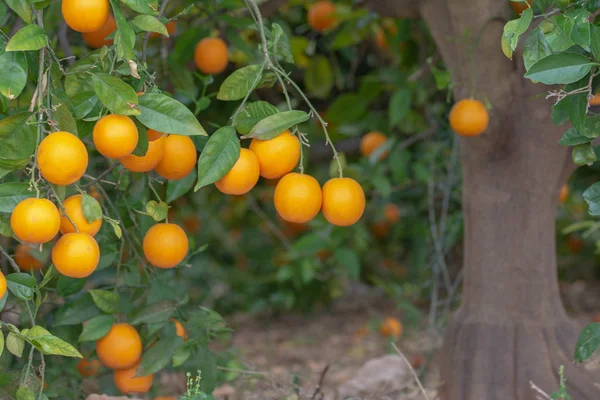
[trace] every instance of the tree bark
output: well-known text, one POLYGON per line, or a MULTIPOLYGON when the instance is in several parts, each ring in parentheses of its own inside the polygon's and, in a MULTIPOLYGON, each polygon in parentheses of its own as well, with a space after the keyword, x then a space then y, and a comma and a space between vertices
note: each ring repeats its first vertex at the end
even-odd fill
MULTIPOLYGON (((570 393, 577 400, 598 399, 600 394, 590 373, 572 365, 575 341, 581 328, 569 319, 560 300, 556 269, 555 218, 560 188, 574 169, 568 150, 556 143, 566 128, 554 126, 550 117, 551 103, 540 96, 548 89, 543 85, 534 85, 523 78, 524 66, 517 53, 512 62, 501 53, 500 40, 505 22, 512 18, 508 0, 423 0, 419 12, 426 22, 451 75, 456 99, 468 98, 473 91, 478 100, 488 99, 492 106, 489 128, 481 137, 461 139, 461 156, 463 167, 463 205, 465 233, 463 296, 461 306, 447 327, 442 354, 443 399, 448 400, 534 400, 536 395, 529 386, 530 380, 549 394, 558 388, 558 372, 560 365, 565 365, 570 393)), ((396 8, 401 8, 402 1, 398 1, 396 8)))

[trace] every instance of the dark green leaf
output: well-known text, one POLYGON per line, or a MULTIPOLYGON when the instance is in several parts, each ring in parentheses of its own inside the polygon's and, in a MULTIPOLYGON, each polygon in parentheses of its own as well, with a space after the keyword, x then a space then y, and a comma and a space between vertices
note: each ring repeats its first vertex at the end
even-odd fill
POLYGON ((114 42, 117 47, 117 53, 120 59, 124 59, 127 61, 135 59, 134 58, 133 50, 135 45, 135 33, 132 27, 127 21, 125 16, 117 0, 110 0, 113 10, 113 14, 117 24, 117 32, 115 35, 114 42))
POLYGON ((121 0, 122 3, 126 5, 133 10, 139 13, 143 14, 158 15, 158 0, 121 0))
POLYGON ((592 67, 597 64, 592 62, 586 57, 577 53, 566 52, 566 53, 553 54, 540 60, 530 67, 525 76, 533 81, 541 82, 549 85, 556 84, 568 84, 576 82, 588 74, 592 67))
POLYGON ((144 323, 154 323, 162 321, 167 320, 172 316, 174 312, 176 307, 176 303, 172 301, 162 301, 145 307, 139 312, 136 315, 131 322, 131 324, 136 325, 144 323))
POLYGON ((254 126, 249 134, 244 136, 244 138, 257 138, 263 140, 271 139, 282 133, 286 130, 309 119, 309 114, 303 111, 293 110, 289 111, 284 111, 265 118, 259 122, 254 126))
POLYGON ((104 337, 110 330, 113 324, 114 320, 113 316, 107 315, 100 315, 87 321, 78 339, 79 342, 83 342, 96 341, 104 337))
POLYGON ((194 189, 195 192, 202 187, 208 185, 217 181, 227 174, 227 173, 238 160, 240 153, 240 144, 233 126, 225 126, 216 131, 209 139, 200 156, 197 169, 198 173, 198 180, 194 189))
POLYGON ((585 144, 581 144, 573 147, 572 153, 572 157, 575 164, 580 166, 592 163, 596 161, 596 154, 593 147, 589 142, 585 144))
POLYGON ((74 107, 74 117, 77 119, 81 119, 87 116, 93 109, 97 104, 99 99, 93 91, 89 91, 79 93, 72 98, 72 102, 74 107))
POLYGON ((538 27, 531 32, 527 38, 525 42, 523 56, 525 67, 528 71, 530 67, 538 61, 546 57, 552 53, 552 52, 544 34, 543 33, 540 27, 538 27))
POLYGON ((305 72, 304 78, 304 82, 307 89, 311 94, 318 98, 326 98, 330 93, 334 84, 334 78, 331 66, 327 58, 321 55, 316 56, 311 58, 310 62, 305 72))
POLYGON ((571 33, 571 38, 575 44, 580 46, 585 49, 589 49, 591 37, 591 25, 589 20, 591 16, 589 12, 585 10, 580 8, 576 8, 571 11, 567 14, 574 22, 574 27, 571 33))
POLYGON ((34 294, 34 289, 36 285, 36 279, 29 274, 25 273, 13 273, 7 275, 6 278, 8 288, 14 296, 21 300, 27 301, 32 299, 34 294))
POLYGON ((391 127, 395 126, 405 117, 409 110, 411 106, 411 97, 410 92, 406 89, 403 88, 396 91, 390 100, 388 113, 389 117, 389 123, 391 127))
POLYGON ((31 328, 26 335, 23 331, 24 338, 33 345, 42 353, 48 355, 59 355, 69 357, 73 357, 84 358, 73 346, 61 339, 53 335, 44 328, 36 325, 31 328))
POLYGON ((90 294, 86 293, 74 302, 70 302, 66 304, 57 311, 55 326, 66 325, 72 325, 79 324, 92 318, 100 314, 100 310, 96 306, 90 294))
MULTIPOLYGON (((13 115, 0 121, 0 164, 10 165, 12 159, 17 164, 33 155, 36 147, 37 133, 34 125, 29 125, 28 121, 32 114, 27 112, 22 112, 13 115)), ((18 167, 12 168, 7 166, 1 168, 12 170, 18 167)))
POLYGON ((102 103, 113 113, 123 115, 140 115, 141 111, 138 107, 138 97, 134 89, 118 78, 112 75, 104 73, 96 73, 92 75, 92 83, 94 91, 102 103))
POLYGON ((154 345, 143 354, 137 373, 140 376, 144 376, 155 373, 167 366, 171 361, 175 348, 183 344, 183 339, 177 336, 166 337, 157 341, 154 345))
POLYGON ((242 99, 250 92, 259 86, 262 78, 262 73, 265 68, 261 65, 249 65, 235 71, 225 79, 220 88, 217 97, 219 100, 228 101, 233 101, 242 99))
POLYGON ((99 309, 104 312, 108 314, 112 314, 117 312, 119 307, 119 296, 118 292, 107 290, 90 290, 89 292, 94 302, 99 309))
POLYGON ((39 25, 31 24, 33 25, 28 25, 22 28, 11 38, 6 47, 6 52, 17 51, 34 51, 40 49, 48 44, 48 37, 39 25))
POLYGON ((278 113, 278 109, 269 103, 264 101, 256 101, 258 102, 248 103, 239 113, 235 122, 235 127, 239 134, 243 135, 247 135, 257 123, 267 117, 278 113))
POLYGON ((28 1, 26 0, 6 0, 6 4, 22 19, 28 24, 31 24, 33 20, 32 10, 28 1))
POLYGON ((184 345, 176 348, 173 353, 173 367, 177 367, 182 365, 190 358, 191 354, 191 350, 189 346, 184 345))
POLYGON ((30 198, 35 196, 34 192, 28 190, 29 186, 27 182, 22 182, 18 183, 8 183, 0 184, 0 213, 11 213, 15 207, 18 203, 25 199, 30 198))
POLYGON ((28 73, 27 60, 25 54, 20 52, 2 52, 0 55, 0 71, 3 71, 0 75, 0 93, 8 99, 10 100, 14 99, 20 95, 25 87, 27 80, 27 71, 28 73))
POLYGON ((591 141, 591 139, 581 134, 578 129, 573 127, 566 131, 563 135, 559 141, 559 144, 565 146, 572 146, 587 143, 591 141))
POLYGON ((148 32, 155 32, 165 36, 169 37, 168 31, 164 24, 159 21, 156 17, 148 15, 138 15, 132 20, 132 24, 138 27, 140 30, 148 32))
POLYGON ((354 280, 358 280, 360 277, 360 261, 355 251, 349 248, 337 248, 334 253, 334 255, 338 263, 346 269, 349 277, 354 280))
POLYGON ((192 189, 196 181, 197 175, 195 170, 184 178, 175 181, 169 180, 167 184, 166 202, 169 203, 186 194, 192 189))
POLYGON ((86 282, 86 279, 81 279, 71 278, 63 275, 59 275, 57 283, 57 294, 61 297, 65 297, 79 292, 84 286, 86 282))
POLYGON ((592 25, 591 46, 591 50, 596 61, 600 61, 600 28, 595 26, 596 25, 592 25))
POLYGON ((570 18, 561 14, 560 15, 554 16, 546 20, 553 26, 553 29, 546 33, 547 40, 553 52, 561 52, 565 51, 575 44, 574 43, 571 38, 571 34, 574 26, 574 21, 570 18))
POLYGON ((585 327, 580 333, 576 344, 574 357, 576 362, 581 363, 587 360, 589 360, 600 345, 600 323, 594 322, 585 327))
POLYGON ((198 135, 207 135, 204 129, 190 110, 178 101, 162 94, 148 93, 139 97, 139 106, 142 111, 136 118, 147 127, 167 134, 176 134, 189 136, 198 135))

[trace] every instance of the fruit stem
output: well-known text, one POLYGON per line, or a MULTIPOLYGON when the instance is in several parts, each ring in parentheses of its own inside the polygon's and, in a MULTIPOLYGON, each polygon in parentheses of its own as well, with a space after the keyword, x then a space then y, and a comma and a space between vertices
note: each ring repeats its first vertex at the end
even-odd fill
POLYGON ((61 200, 57 193, 53 184, 49 185, 53 194, 57 201, 62 212, 62 213, 73 226, 74 227, 76 232, 79 233, 79 231, 75 223, 74 222, 67 213, 62 201, 61 200))

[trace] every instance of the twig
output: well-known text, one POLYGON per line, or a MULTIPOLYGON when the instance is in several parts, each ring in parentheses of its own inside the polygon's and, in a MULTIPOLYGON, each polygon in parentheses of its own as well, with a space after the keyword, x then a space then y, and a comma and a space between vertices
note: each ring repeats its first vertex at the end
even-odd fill
POLYGON ((112 165, 106 170, 96 177, 92 177, 88 175, 84 175, 84 177, 91 179, 91 181, 81 186, 84 188, 94 185, 97 182, 99 181, 107 175, 115 168, 121 164, 119 163, 115 163, 112 165))
POLYGON ((311 400, 315 400, 317 398, 316 396, 320 393, 322 393, 321 389, 324 383, 324 380, 327 373, 331 366, 331 365, 328 364, 323 370, 321 373, 316 389, 311 398, 311 400))
POLYGON ((425 390, 417 374, 413 368, 411 364, 404 355, 399 349, 394 342, 393 344, 392 342, 392 346, 394 349, 403 360, 410 370, 418 386, 426 400, 431 400, 429 396, 425 390))
POLYGON ((548 400, 552 400, 552 398, 541 389, 537 386, 531 381, 530 382, 530 388, 537 392, 542 398, 548 400))
MULTIPOLYGON (((147 46, 151 33, 152 32, 147 32, 144 38, 144 40, 142 48, 142 63, 144 64, 146 63, 147 53, 147 46)), ((163 1, 160 7, 158 17, 162 16, 169 2, 169 0, 163 0, 163 1)))
POLYGON ((4 255, 8 261, 9 263, 17 273, 21 272, 19 267, 16 263, 13 258, 9 256, 9 255, 1 245, 0 246, 0 253, 4 255))
POLYGON ((66 23, 63 21, 59 24, 58 33, 58 39, 59 45, 65 54, 65 57, 69 65, 73 65, 75 63, 75 59, 73 56, 73 52, 71 48, 70 44, 68 40, 68 31, 66 23))

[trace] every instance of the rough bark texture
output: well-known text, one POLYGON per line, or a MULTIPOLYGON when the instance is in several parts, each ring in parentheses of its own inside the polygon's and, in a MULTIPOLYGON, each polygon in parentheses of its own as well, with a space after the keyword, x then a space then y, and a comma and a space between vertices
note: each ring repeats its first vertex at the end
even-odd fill
MULTIPOLYGON (((463 207, 465 228, 464 280, 462 305, 447 328, 442 358, 443 399, 448 400, 531 400, 537 398, 529 386, 530 380, 549 393, 558 389, 558 367, 564 364, 572 396, 577 400, 598 399, 600 390, 593 385, 594 376, 572 365, 574 345, 580 328, 568 318, 560 301, 556 271, 555 218, 559 189, 573 169, 568 150, 556 143, 566 128, 553 125, 550 116, 550 103, 538 95, 548 89, 542 85, 534 85, 524 79, 522 61, 517 54, 512 62, 501 53, 500 40, 504 23, 511 18, 508 0, 425 0, 420 2, 418 11, 427 23, 453 79, 457 99, 469 97, 475 83, 475 97, 481 100, 487 97, 493 106, 488 130, 481 137, 462 139, 461 146, 464 181, 463 207)), ((395 2, 384 15, 413 16, 402 7, 403 0, 395 2)), ((369 4, 379 3, 379 9, 386 1, 374 1, 369 4)), ((407 6, 412 7, 414 2, 406 0, 407 6)))

